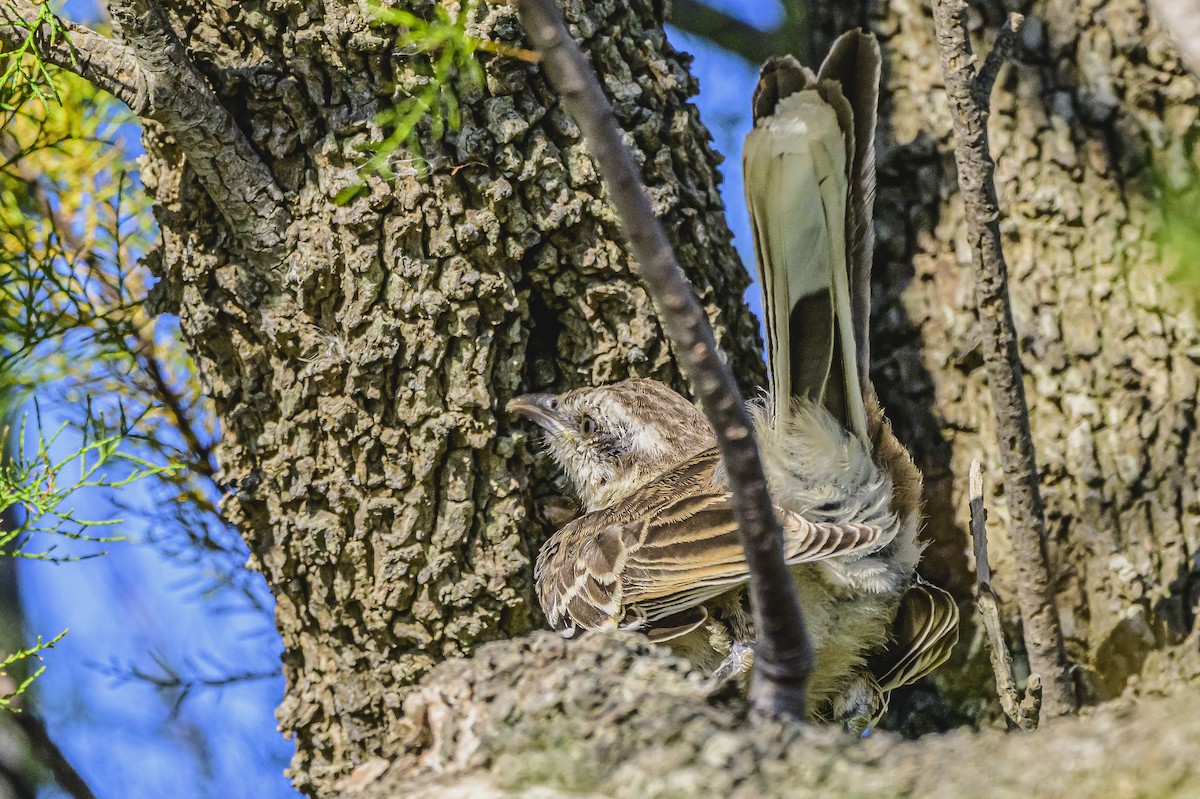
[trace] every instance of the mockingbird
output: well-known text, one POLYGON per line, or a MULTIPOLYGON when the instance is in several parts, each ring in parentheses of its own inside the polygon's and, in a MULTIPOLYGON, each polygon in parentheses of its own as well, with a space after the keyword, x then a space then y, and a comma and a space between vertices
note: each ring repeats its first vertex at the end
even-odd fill
MULTIPOLYGON (((860 731, 883 713, 888 691, 937 668, 957 639, 957 608, 949 595, 916 578, 921 477, 883 416, 868 379, 869 279, 873 247, 874 131, 880 60, 875 38, 856 31, 839 38, 817 75, 790 58, 774 59, 763 68, 753 101, 756 124, 744 143, 744 176, 764 300, 771 400, 753 408, 761 453, 816 656, 809 684, 810 712, 860 731)), ((587 512, 554 534, 539 554, 535 574, 538 598, 552 626, 563 631, 637 628, 724 677, 749 665, 755 633, 742 588, 749 579, 724 475, 710 426, 692 404, 660 382, 636 379, 607 386, 517 397, 507 407, 544 427, 544 443, 574 486, 587 512)))

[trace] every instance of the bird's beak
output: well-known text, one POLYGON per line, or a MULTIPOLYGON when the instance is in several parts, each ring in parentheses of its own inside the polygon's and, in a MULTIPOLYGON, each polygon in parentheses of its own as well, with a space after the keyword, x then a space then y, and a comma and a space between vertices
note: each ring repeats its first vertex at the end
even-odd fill
POLYGON ((566 429, 556 412, 558 399, 554 394, 539 393, 518 396, 509 401, 506 406, 506 412, 523 416, 533 421, 551 433, 562 434, 566 429))

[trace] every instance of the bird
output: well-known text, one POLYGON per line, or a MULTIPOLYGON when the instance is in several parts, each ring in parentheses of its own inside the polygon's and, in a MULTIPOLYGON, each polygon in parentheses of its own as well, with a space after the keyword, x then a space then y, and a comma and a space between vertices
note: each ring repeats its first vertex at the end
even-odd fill
MULTIPOLYGON (((921 477, 910 456, 893 434, 869 380, 869 279, 873 253, 874 133, 880 57, 875 37, 855 30, 838 38, 817 74, 787 56, 765 64, 752 100, 755 122, 743 149, 743 171, 763 298, 770 380, 767 399, 750 408, 766 476, 816 655, 808 686, 810 715, 860 731, 879 720, 891 689, 924 675, 944 661, 957 638, 957 607, 948 594, 918 578, 921 477)), ((585 512, 553 535, 540 550, 534 572, 538 599, 552 627, 564 631, 634 629, 670 646, 721 678, 737 676, 752 662, 755 633, 744 590, 749 577, 721 459, 708 421, 689 400, 657 380, 635 378, 609 385, 516 397, 506 408, 539 424, 545 446, 575 489, 585 512)))

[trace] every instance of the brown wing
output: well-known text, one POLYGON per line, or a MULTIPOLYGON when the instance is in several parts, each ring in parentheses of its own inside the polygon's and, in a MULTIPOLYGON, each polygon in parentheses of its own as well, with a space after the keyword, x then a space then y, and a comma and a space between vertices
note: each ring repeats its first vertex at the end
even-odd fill
POLYGON ((878 662, 872 664, 872 669, 878 676, 878 681, 883 691, 890 691, 913 682, 930 673, 947 660, 958 640, 959 610, 951 594, 919 578, 905 595, 893 626, 895 640, 878 662))
POLYGON ((616 629, 625 614, 621 576, 628 546, 626 530, 634 529, 640 520, 675 497, 703 490, 711 486, 714 472, 721 460, 714 447, 669 470, 651 483, 614 506, 577 518, 549 539, 540 551, 535 568, 535 585, 541 607, 554 628, 564 630, 579 628, 591 630, 616 629))
MULTIPOLYGON (((613 629, 620 627, 647 628, 681 613, 748 581, 748 572, 737 532, 731 497, 726 491, 693 489, 665 497, 662 491, 638 492, 618 505, 579 518, 554 535, 540 553, 535 577, 540 604, 555 628, 613 629)), ((784 531, 786 562, 792 566, 870 548, 878 542, 883 530, 873 525, 817 523, 777 508, 784 531)))

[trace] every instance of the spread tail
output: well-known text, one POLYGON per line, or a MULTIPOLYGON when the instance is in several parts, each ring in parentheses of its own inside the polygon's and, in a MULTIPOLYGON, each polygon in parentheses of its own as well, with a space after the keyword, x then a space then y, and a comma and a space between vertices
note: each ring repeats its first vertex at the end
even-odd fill
POLYGON ((755 127, 746 138, 743 154, 744 175, 766 317, 772 405, 776 414, 789 412, 794 398, 806 398, 826 408, 849 430, 869 445, 868 420, 863 392, 868 389, 870 273, 873 250, 872 209, 875 185, 873 140, 880 68, 879 46, 873 36, 855 30, 839 38, 816 76, 790 57, 773 59, 764 66, 753 99, 755 127))

